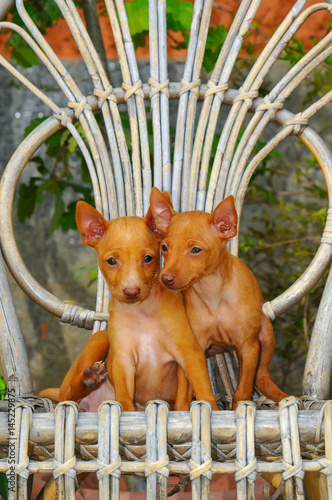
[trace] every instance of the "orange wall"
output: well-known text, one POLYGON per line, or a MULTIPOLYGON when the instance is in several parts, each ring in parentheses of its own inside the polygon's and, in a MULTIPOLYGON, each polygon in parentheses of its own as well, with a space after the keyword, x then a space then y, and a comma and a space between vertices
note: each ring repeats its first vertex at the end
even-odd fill
MULTIPOLYGON (((296 0, 262 0, 255 19, 261 27, 260 28, 265 37, 269 37, 278 26, 286 14, 294 4, 296 0)), ((81 57, 65 22, 62 20, 55 26, 48 30, 46 38, 59 57, 62 59, 69 59, 81 57)), ((310 39, 314 37, 319 38, 326 32, 326 24, 332 21, 331 15, 324 11, 315 14, 305 23, 297 35, 304 41, 307 48, 311 46, 310 39)), ((241 0, 215 0, 216 5, 213 10, 211 25, 224 24, 229 27, 232 17, 232 13, 236 12, 241 0)), ((109 23, 107 17, 101 17, 101 26, 108 58, 117 58, 117 55, 109 23)), ((266 39, 264 36, 256 35, 250 40, 257 44, 257 50, 263 47, 266 39)), ((179 51, 169 48, 169 58, 180 58, 185 56, 185 50, 179 51)), ((148 58, 148 46, 138 49, 137 57, 148 58)), ((0 53, 4 55, 4 45, 7 35, 0 35, 0 53)), ((315 0, 308 0, 307 5, 311 5, 318 2, 315 0)))

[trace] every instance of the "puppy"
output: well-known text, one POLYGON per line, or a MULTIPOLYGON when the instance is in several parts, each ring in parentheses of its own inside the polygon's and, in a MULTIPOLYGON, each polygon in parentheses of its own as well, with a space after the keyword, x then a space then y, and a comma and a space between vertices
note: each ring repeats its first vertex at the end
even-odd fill
POLYGON ((150 207, 157 229, 165 235, 161 245, 161 252, 164 258, 164 266, 161 273, 161 280, 171 291, 182 291, 186 310, 192 329, 204 352, 215 346, 225 352, 235 349, 239 359, 239 379, 232 403, 233 410, 240 400, 250 400, 254 382, 263 394, 277 403, 286 396, 270 379, 269 364, 273 354, 275 345, 272 326, 268 318, 262 311, 262 294, 254 275, 240 259, 230 254, 227 248, 227 241, 237 234, 237 216, 233 196, 228 197, 218 205, 212 214, 200 211, 178 213, 174 211, 170 198, 153 187, 150 198, 150 207))
MULTIPOLYGON (((177 392, 177 375, 178 367, 183 370, 195 393, 197 399, 209 401, 214 411, 218 409, 212 391, 207 369, 205 356, 190 327, 184 307, 183 298, 180 292, 169 290, 159 282, 160 264, 159 243, 162 235, 156 227, 150 211, 144 219, 135 216, 118 218, 108 222, 96 209, 84 202, 77 203, 76 219, 83 243, 97 250, 99 267, 111 292, 109 307, 108 339, 109 345, 106 363, 106 369, 108 376, 108 392, 103 399, 113 399, 120 402, 124 411, 132 411, 143 408, 150 399, 161 399, 167 401, 172 409, 185 410, 189 408, 188 390, 177 392)), ((72 397, 76 400, 80 399, 102 382, 104 372, 101 366, 96 366, 95 362, 103 360, 107 346, 104 333, 100 332, 92 336, 81 356, 73 366, 64 381, 65 386, 56 394, 62 399, 72 397)), ((101 383, 100 390, 105 386, 101 383)))

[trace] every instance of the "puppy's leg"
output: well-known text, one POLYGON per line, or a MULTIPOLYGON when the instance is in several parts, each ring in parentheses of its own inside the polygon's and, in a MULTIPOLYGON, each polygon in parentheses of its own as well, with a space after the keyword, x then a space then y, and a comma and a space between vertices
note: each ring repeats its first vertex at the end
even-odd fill
POLYGON ((94 387, 89 386, 84 383, 87 377, 85 371, 87 367, 92 367, 97 362, 103 361, 106 357, 108 353, 110 345, 107 331, 99 331, 91 336, 80 356, 76 360, 66 375, 61 386, 60 393, 60 401, 70 400, 77 401, 88 395, 94 387))
POLYGON ((234 394, 232 402, 232 410, 235 410, 236 406, 239 401, 246 401, 251 399, 252 390, 259 357, 259 343, 257 339, 251 339, 236 348, 239 361, 239 375, 238 386, 234 394))
POLYGON ((258 337, 260 345, 260 357, 255 382, 258 389, 268 398, 278 403, 284 398, 288 395, 280 390, 275 383, 271 380, 269 366, 275 347, 275 341, 273 332, 273 328, 268 318, 263 314, 262 321, 262 326, 258 337))
POLYGON ((134 405, 133 403, 135 387, 135 366, 133 361, 127 356, 123 356, 119 353, 116 352, 107 358, 106 365, 109 377, 111 373, 111 382, 115 391, 115 400, 121 404, 123 411, 135 411, 134 405))
POLYGON ((184 372, 182 368, 178 365, 177 376, 177 393, 174 405, 174 411, 187 411, 190 407, 190 403, 191 399, 189 399, 190 386, 189 381, 184 372))
POLYGON ((183 335, 181 345, 177 342, 176 346, 178 351, 175 357, 178 363, 182 368, 191 385, 197 400, 203 400, 208 401, 211 405, 213 410, 217 411, 219 410, 213 393, 207 367, 205 355, 199 344, 193 336, 190 329, 190 335, 186 335, 182 330, 183 335))

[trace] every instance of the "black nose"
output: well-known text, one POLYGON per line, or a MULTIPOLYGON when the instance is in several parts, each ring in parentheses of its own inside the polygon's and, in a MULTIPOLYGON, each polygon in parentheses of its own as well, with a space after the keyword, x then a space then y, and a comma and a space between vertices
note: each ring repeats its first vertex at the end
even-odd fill
POLYGON ((139 296, 140 292, 140 288, 136 287, 134 288, 125 288, 123 291, 124 296, 129 299, 135 299, 139 296))
POLYGON ((166 285, 170 285, 174 283, 175 279, 175 276, 171 274, 162 274, 161 278, 162 282, 166 285))

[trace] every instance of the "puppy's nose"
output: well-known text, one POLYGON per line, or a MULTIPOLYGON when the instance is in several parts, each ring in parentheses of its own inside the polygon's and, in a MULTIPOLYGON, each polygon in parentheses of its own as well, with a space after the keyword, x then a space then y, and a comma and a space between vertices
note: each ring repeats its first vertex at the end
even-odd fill
POLYGON ((134 288, 125 288, 123 291, 124 296, 129 299, 134 299, 138 297, 140 293, 140 288, 136 287, 134 288))
POLYGON ((163 274, 162 274, 161 278, 162 282, 166 285, 170 285, 174 283, 175 277, 175 276, 171 274, 165 274, 167 273, 163 274))

